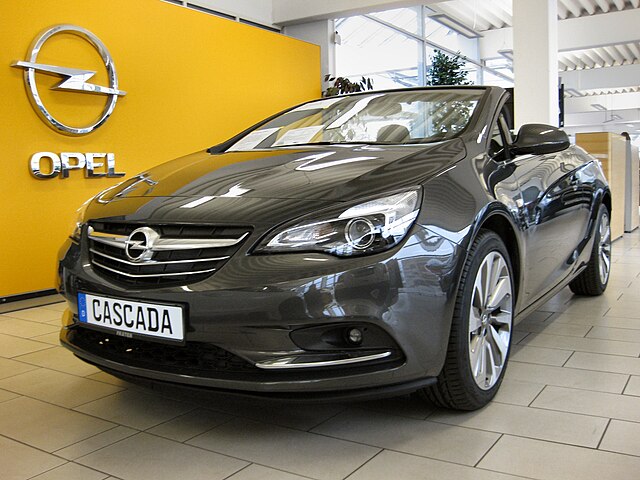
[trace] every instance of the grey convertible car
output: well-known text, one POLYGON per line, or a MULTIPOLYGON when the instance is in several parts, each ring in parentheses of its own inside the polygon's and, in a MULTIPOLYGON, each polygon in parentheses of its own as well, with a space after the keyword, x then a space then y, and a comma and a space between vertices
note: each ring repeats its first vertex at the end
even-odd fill
POLYGON ((262 122, 226 142, 155 167, 97 195, 80 209, 76 227, 59 253, 59 290, 68 300, 60 341, 80 358, 114 374, 131 379, 158 381, 260 396, 329 400, 336 398, 366 398, 417 391, 441 406, 469 410, 483 406, 497 393, 507 366, 514 323, 567 285, 578 295, 599 295, 606 289, 610 267, 610 191, 598 161, 570 143, 565 133, 549 125, 525 124, 514 138, 508 127, 504 89, 472 86, 378 91, 324 99, 299 105, 262 122))

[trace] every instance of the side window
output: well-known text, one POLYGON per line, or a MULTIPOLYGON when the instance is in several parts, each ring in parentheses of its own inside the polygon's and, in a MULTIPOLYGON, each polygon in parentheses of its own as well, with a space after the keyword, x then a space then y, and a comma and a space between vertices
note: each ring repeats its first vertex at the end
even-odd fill
POLYGON ((507 147, 511 142, 511 134, 508 129, 506 120, 503 113, 501 113, 492 128, 488 151, 489 156, 496 161, 505 161, 510 158, 507 147))

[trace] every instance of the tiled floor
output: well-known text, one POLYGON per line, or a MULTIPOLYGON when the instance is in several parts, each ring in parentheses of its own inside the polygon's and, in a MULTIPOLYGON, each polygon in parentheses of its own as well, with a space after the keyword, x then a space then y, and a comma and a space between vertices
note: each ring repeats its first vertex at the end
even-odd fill
POLYGON ((640 479, 640 232, 628 235, 614 244, 614 268, 607 293, 599 298, 575 298, 567 288, 517 327, 512 358, 502 389, 494 402, 480 412, 462 413, 440 410, 411 397, 352 404, 307 405, 241 400, 169 389, 147 390, 122 382, 82 362, 57 345, 58 324, 63 303, 0 314, 0 479, 5 480, 184 479, 281 480, 310 479, 391 480, 538 479, 543 480, 640 479))

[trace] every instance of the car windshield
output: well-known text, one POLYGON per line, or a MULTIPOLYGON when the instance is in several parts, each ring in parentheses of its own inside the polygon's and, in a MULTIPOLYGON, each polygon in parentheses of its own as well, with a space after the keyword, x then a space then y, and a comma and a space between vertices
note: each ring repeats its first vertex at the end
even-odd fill
POLYGON ((288 111, 249 133, 233 144, 227 151, 242 151, 312 144, 350 144, 354 143, 377 144, 412 144, 439 141, 455 137, 466 127, 485 90, 480 89, 438 89, 372 93, 333 98, 328 98, 307 103, 288 111))

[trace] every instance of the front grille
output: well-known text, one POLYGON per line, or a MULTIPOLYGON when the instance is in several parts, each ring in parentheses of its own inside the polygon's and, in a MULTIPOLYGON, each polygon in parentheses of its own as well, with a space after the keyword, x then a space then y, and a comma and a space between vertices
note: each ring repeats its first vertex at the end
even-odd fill
POLYGON ((69 341, 81 349, 105 359, 135 367, 164 372, 201 377, 217 378, 226 373, 246 373, 255 372, 259 369, 243 359, 223 349, 208 343, 196 342, 188 342, 183 346, 165 344, 122 337, 86 328, 77 328, 69 331, 69 341))
POLYGON ((182 285, 203 280, 219 270, 240 247, 250 233, 250 228, 174 224, 150 225, 96 221, 89 224, 87 233, 91 263, 95 270, 106 277, 122 284, 145 287, 182 285), (128 238, 136 230, 141 231, 134 237, 128 238))

